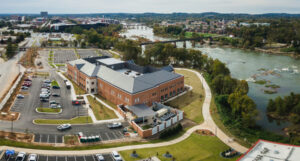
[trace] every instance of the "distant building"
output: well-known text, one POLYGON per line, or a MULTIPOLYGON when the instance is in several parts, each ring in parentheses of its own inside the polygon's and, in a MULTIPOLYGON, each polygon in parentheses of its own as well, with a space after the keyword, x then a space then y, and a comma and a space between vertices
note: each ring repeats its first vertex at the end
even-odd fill
POLYGON ((48 16, 48 12, 44 11, 43 11, 40 13, 41 17, 47 18, 48 16))
POLYGON ((260 140, 242 156, 237 160, 240 161, 299 161, 300 155, 300 146, 291 145, 279 143, 264 140, 260 140))

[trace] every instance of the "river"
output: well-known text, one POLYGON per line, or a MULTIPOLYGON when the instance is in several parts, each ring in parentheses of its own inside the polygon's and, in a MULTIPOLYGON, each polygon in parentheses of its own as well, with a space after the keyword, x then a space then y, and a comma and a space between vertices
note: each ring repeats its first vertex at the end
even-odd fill
MULTIPOLYGON (((259 111, 259 116, 257 119, 257 124, 270 131, 278 133, 282 133, 282 128, 288 126, 287 122, 278 124, 278 122, 268 120, 266 113, 266 108, 269 99, 279 96, 285 96, 291 94, 289 92, 300 93, 300 75, 298 71, 300 68, 300 61, 292 58, 288 56, 274 55, 257 52, 237 49, 218 47, 213 47, 206 45, 203 46, 197 45, 193 48, 190 42, 187 42, 187 47, 202 51, 202 53, 226 63, 231 72, 231 74, 234 78, 247 80, 249 85, 249 91, 248 96, 252 98, 255 102, 259 111), (253 82, 253 77, 257 80, 266 80, 270 84, 275 84, 281 86, 277 90, 277 94, 265 94, 263 89, 265 89, 264 85, 257 84, 253 82)), ((147 27, 136 29, 129 29, 120 35, 124 35, 130 39, 134 39, 134 36, 142 36, 152 41, 159 40, 168 40, 168 39, 160 37, 154 35, 152 29, 147 27)), ((177 43, 177 47, 182 47, 184 43, 177 43)))

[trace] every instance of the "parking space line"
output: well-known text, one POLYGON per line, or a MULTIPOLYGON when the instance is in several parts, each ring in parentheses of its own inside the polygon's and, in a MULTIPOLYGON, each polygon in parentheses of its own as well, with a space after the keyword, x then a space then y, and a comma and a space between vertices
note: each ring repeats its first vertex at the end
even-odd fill
POLYGON ((103 140, 100 133, 99 134, 100 141, 104 141, 103 140))
POLYGON ((121 138, 124 138, 124 135, 120 132, 122 131, 118 131, 121 136, 121 138))
POLYGON ((47 143, 49 143, 49 134, 47 137, 47 143))
POLYGON ((112 132, 113 135, 117 140, 118 138, 114 132, 112 132))
POLYGON ((95 157, 96 156, 92 155, 93 160, 96 161, 95 158, 95 157))
POLYGON ((76 156, 74 156, 75 160, 76 161, 77 161, 76 156))
POLYGON ((108 137, 108 140, 112 140, 111 139, 107 133, 104 134, 108 137))
POLYGON ((86 161, 85 155, 84 157, 83 155, 84 161, 86 161))
POLYGON ((55 145, 57 141, 57 135, 53 135, 55 136, 55 145))
POLYGON ((39 133, 40 137, 40 141, 39 141, 40 143, 42 139, 42 135, 40 134, 39 133))
POLYGON ((69 157, 65 156, 65 161, 69 160, 67 158, 69 157))
POLYGON ((47 156, 47 160, 45 161, 48 161, 48 154, 47 156))

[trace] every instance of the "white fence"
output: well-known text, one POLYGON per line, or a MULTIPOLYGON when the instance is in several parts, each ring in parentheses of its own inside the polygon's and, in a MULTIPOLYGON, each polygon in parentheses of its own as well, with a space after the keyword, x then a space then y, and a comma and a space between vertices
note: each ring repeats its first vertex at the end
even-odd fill
POLYGON ((158 132, 157 127, 158 129, 158 126, 154 126, 156 127, 152 128, 152 135, 154 135, 158 132))
POLYGON ((14 84, 6 95, 5 97, 0 104, 0 109, 1 111, 3 107, 6 103, 17 86, 24 74, 23 71, 19 76, 17 80, 16 80, 14 84))

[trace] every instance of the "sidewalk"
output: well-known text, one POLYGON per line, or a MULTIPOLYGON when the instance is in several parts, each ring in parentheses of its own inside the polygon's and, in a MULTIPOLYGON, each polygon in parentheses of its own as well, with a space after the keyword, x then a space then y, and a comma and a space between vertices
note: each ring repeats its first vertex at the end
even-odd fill
MULTIPOLYGON (((46 155, 87 155, 99 153, 108 153, 112 151, 122 151, 136 149, 152 148, 172 145, 180 142, 188 138, 191 134, 197 130, 202 129, 210 130, 222 141, 229 146, 242 153, 246 152, 248 149, 245 147, 234 141, 229 141, 232 139, 225 134, 222 130, 217 127, 212 118, 210 112, 210 105, 212 97, 211 91, 207 83, 201 74, 195 71, 188 69, 179 68, 178 70, 186 70, 195 73, 198 77, 202 83, 205 90, 205 98, 204 102, 202 106, 202 112, 204 119, 204 123, 193 127, 188 130, 188 131, 178 138, 166 142, 156 143, 143 144, 137 145, 131 145, 120 147, 101 149, 90 150, 74 151, 70 151, 48 150, 41 150, 21 148, 10 147, 4 146, 0 147, 0 150, 10 149, 14 149, 16 151, 23 151, 29 153, 34 153, 46 155)), ((104 102, 97 98, 96 99, 101 103, 109 108, 115 110, 104 102)))
POLYGON ((93 95, 89 94, 87 94, 83 95, 83 96, 86 103, 85 108, 88 108, 88 113, 92 120, 93 120, 93 124, 100 124, 109 123, 116 122, 120 122, 124 121, 124 118, 114 109, 99 99, 93 95), (96 98, 96 100, 108 108, 114 111, 115 113, 118 117, 118 119, 101 120, 97 120, 94 114, 92 109, 88 106, 90 106, 89 102, 87 98, 87 96, 91 96, 96 98))

